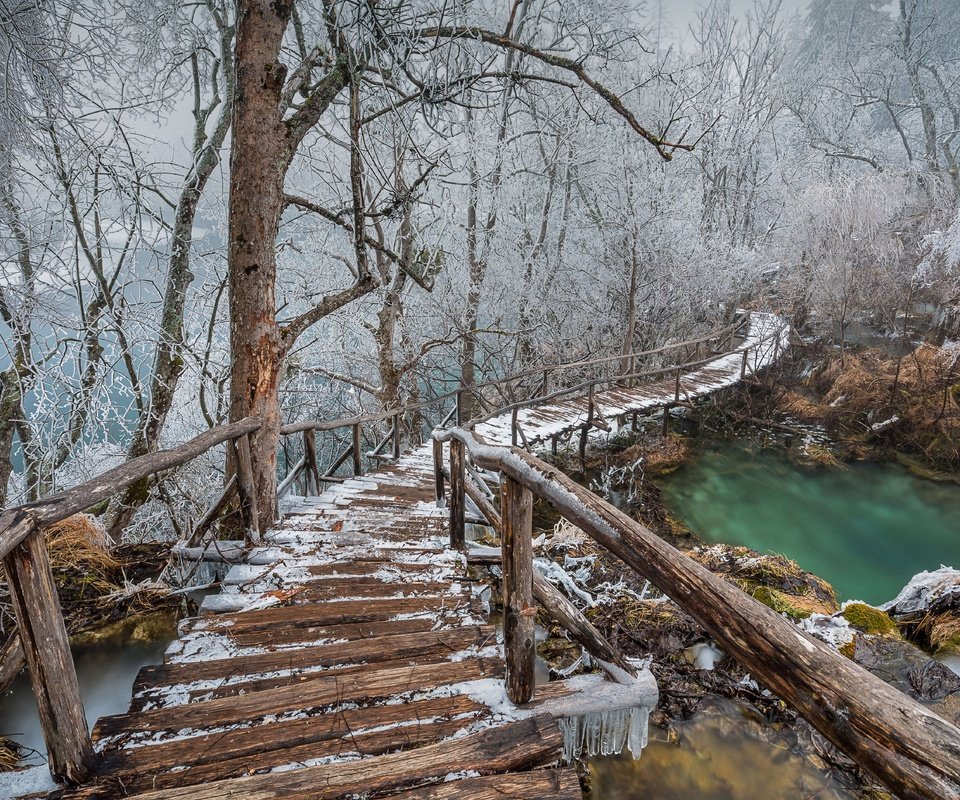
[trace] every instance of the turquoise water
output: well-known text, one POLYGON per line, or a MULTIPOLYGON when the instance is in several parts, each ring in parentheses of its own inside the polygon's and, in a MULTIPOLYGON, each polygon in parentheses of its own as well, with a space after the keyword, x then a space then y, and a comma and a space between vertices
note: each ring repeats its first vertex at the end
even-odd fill
POLYGON ((746 446, 733 442, 714 442, 691 463, 662 481, 665 502, 698 536, 711 543, 727 543, 784 554, 833 585, 841 599, 855 598, 876 604, 893 598, 915 573, 944 565, 960 567, 960 485, 917 478, 899 465, 856 463, 842 469, 812 468, 792 462, 781 448, 766 448, 751 452, 746 446))

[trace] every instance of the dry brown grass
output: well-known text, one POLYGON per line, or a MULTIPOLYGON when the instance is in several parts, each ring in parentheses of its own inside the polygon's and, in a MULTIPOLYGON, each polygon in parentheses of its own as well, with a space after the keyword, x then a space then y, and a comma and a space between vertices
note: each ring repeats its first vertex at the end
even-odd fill
POLYGON ((837 424, 855 436, 872 438, 883 437, 895 446, 922 451, 931 463, 947 467, 960 467, 960 408, 953 398, 953 390, 960 378, 960 363, 955 352, 924 343, 899 359, 875 349, 868 349, 831 360, 810 384, 823 392, 820 417, 828 424, 837 424), (874 429, 885 421, 890 423, 874 429))
POLYGON ((819 405, 798 392, 790 390, 786 392, 778 399, 777 410, 793 418, 805 421, 817 421, 824 415, 824 409, 819 405))
POLYGON ((91 516, 84 514, 76 514, 46 528, 47 543, 52 567, 56 570, 76 570, 89 577, 103 583, 103 590, 108 591, 115 586, 109 579, 119 569, 120 565, 110 552, 110 540, 105 530, 91 516))
POLYGON ((22 751, 19 745, 14 741, 4 737, 0 737, 0 772, 11 772, 19 767, 22 756, 22 751))

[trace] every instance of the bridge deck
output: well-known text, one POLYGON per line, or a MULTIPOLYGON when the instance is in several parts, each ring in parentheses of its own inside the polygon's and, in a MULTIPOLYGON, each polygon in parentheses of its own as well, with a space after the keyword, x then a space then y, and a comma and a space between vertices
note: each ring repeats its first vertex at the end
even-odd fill
MULTIPOLYGON (((101 756, 96 781, 66 793, 71 798, 319 798, 344 797, 357 794, 411 798, 580 798, 580 784, 572 767, 558 767, 565 742, 556 718, 564 716, 565 697, 605 692, 599 675, 539 685, 535 702, 519 710, 506 701, 503 685, 504 659, 495 628, 488 623, 484 586, 469 577, 463 555, 447 548, 446 511, 436 508, 430 447, 423 447, 373 473, 341 483, 317 498, 299 498, 286 508, 281 524, 227 574, 223 591, 204 600, 199 617, 184 621, 162 664, 143 668, 137 677, 129 712, 99 719, 92 734, 101 756)), ((518 418, 530 442, 582 426, 588 405, 578 400, 523 411, 518 418)), ((606 417, 674 402, 675 382, 672 376, 657 384, 596 395, 594 408, 606 417)), ((692 398, 740 379, 741 357, 726 355, 683 379, 684 394, 692 398)), ((510 419, 486 422, 476 430, 492 444, 510 443, 510 419)), ((656 685, 648 671, 639 680, 645 704, 656 703, 656 685)), ((753 321, 748 339, 770 333, 753 321)))

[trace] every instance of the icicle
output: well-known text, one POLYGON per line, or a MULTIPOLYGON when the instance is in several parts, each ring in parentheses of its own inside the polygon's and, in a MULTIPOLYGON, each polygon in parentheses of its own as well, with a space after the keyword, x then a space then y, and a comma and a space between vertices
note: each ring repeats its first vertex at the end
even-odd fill
POLYGON ((649 707, 639 707, 604 710, 573 717, 561 718, 559 722, 564 735, 564 757, 568 763, 580 756, 619 755, 626 747, 636 760, 647 743, 649 714, 649 707))

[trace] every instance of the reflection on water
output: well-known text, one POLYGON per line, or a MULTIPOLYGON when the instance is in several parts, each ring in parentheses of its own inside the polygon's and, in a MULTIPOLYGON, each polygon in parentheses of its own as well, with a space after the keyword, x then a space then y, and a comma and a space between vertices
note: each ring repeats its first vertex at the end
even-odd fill
MULTIPOLYGON (((81 694, 88 723, 91 729, 97 718, 105 715, 125 712, 129 705, 133 680, 143 665, 159 663, 168 644, 173 639, 174 627, 171 621, 166 636, 147 642, 129 640, 129 629, 120 632, 126 635, 119 635, 79 648, 75 648, 74 654, 81 694)), ((6 736, 37 752, 27 763, 44 763, 45 747, 28 674, 24 672, 13 684, 9 692, 0 698, 0 735, 6 736)))
POLYGON ((854 796, 836 785, 830 774, 797 752, 795 739, 789 731, 762 724, 750 712, 749 707, 718 698, 706 701, 694 717, 675 726, 680 738, 674 743, 666 742, 666 732, 651 728, 650 743, 637 761, 632 760, 629 755, 591 759, 590 766, 592 800, 756 800, 795 800, 800 797, 821 800, 845 800, 854 796))
POLYGON ((899 465, 855 463, 844 469, 810 468, 790 461, 780 449, 767 448, 754 452, 735 442, 712 443, 694 462, 662 480, 665 502, 697 535, 707 541, 748 546, 759 551, 782 553, 831 583, 842 598, 854 598, 877 604, 893 598, 915 573, 945 565, 960 566, 960 547, 956 535, 956 520, 960 518, 960 487, 953 483, 928 481, 915 477, 899 465))

